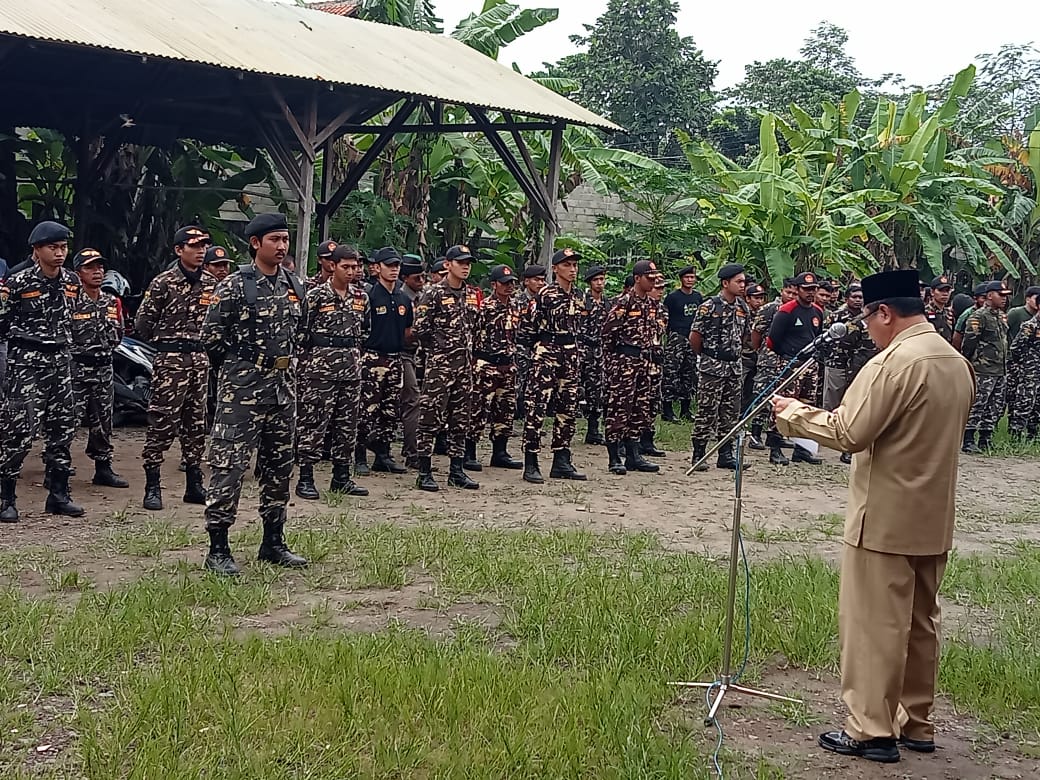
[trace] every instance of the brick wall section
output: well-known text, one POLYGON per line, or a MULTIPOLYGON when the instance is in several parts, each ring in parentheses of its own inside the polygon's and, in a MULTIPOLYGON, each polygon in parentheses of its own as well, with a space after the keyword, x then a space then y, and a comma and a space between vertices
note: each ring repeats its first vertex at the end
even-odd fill
POLYGON ((586 240, 596 239, 596 220, 600 215, 637 221, 642 221, 615 196, 603 196, 587 185, 581 185, 572 192, 561 205, 559 211, 562 233, 576 235, 586 240))

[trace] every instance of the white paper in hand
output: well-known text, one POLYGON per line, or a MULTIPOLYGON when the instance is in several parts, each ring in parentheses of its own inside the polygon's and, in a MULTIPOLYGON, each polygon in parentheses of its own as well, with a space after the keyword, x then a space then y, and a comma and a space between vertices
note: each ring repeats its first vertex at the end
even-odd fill
POLYGON ((815 457, 818 454, 820 445, 815 441, 810 439, 791 437, 791 441, 796 445, 809 452, 811 456, 815 457))

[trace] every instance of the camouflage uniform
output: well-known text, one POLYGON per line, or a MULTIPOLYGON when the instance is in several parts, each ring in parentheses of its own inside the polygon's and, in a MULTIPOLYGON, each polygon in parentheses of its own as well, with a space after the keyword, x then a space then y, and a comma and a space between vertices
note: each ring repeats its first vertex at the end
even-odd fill
POLYGON ((111 441, 112 431, 113 381, 112 352, 122 339, 123 326, 115 297, 101 290, 96 301, 81 289, 72 316, 72 378, 76 423, 82 423, 85 417, 89 432, 85 454, 98 462, 111 463, 113 452, 111 441))
POLYGON ((1009 349, 1009 360, 1016 368, 1020 381, 1009 412, 1009 432, 1018 435, 1025 433, 1035 438, 1040 427, 1040 313, 1022 324, 1009 349))
POLYGON ((539 453, 541 444, 541 431, 545 416, 550 408, 554 411, 552 451, 569 450, 576 428, 576 415, 580 390, 581 364, 578 346, 582 323, 582 304, 576 287, 566 292, 556 281, 540 290, 522 317, 517 342, 529 346, 532 356, 529 390, 524 431, 524 446, 527 453, 539 453))
POLYGON ((699 306, 691 331, 701 335, 703 345, 699 357, 699 370, 697 396, 697 412, 692 437, 695 446, 705 444, 718 435, 726 433, 738 420, 741 395, 741 365, 740 358, 745 332, 750 326, 750 311, 744 298, 736 298, 732 304, 717 294, 699 306))
POLYGON ((651 330, 652 340, 648 370, 652 385, 650 417, 651 425, 663 409, 666 352, 665 335, 668 331, 669 315, 668 311, 661 300, 650 299, 651 313, 653 321, 653 326, 651 330))
POLYGON ((146 292, 135 319, 135 337, 152 343, 158 351, 154 362, 149 409, 149 424, 141 459, 145 468, 160 466, 175 438, 179 436, 183 460, 188 467, 197 467, 201 462, 205 445, 207 414, 208 372, 209 362, 200 340, 200 331, 213 295, 217 280, 206 270, 189 275, 179 264, 155 277, 146 292))
MULTIPOLYGON (((517 342, 514 357, 516 368, 516 418, 521 419, 526 417, 526 393, 531 371, 531 350, 527 345, 517 342)), ((521 316, 528 311, 534 298, 525 288, 514 294, 514 301, 521 316)))
POLYGON ((417 457, 428 458, 433 454, 434 440, 440 432, 446 430, 447 454, 452 458, 464 458, 466 439, 470 429, 470 409, 473 393, 472 339, 479 313, 478 289, 470 284, 453 290, 446 279, 424 290, 416 302, 413 334, 426 353, 425 375, 420 394, 420 417, 417 435, 417 457))
POLYGON ((1005 313, 984 305, 968 318, 962 347, 963 353, 973 366, 976 377, 976 398, 969 415, 967 430, 980 432, 980 446, 984 443, 981 438, 984 434, 988 439, 1004 411, 1006 391, 1006 376, 1008 345, 1007 338, 1007 322, 1005 313))
POLYGON ((611 303, 604 297, 598 302, 586 291, 585 296, 585 319, 581 342, 582 377, 581 383, 584 394, 586 418, 591 419, 602 417, 604 409, 604 354, 601 342, 601 330, 611 303))
MULTIPOLYGON (((755 363, 755 377, 751 401, 760 400, 767 387, 772 386, 784 364, 779 355, 767 347, 766 341, 772 322, 773 317, 781 304, 780 300, 775 300, 762 306, 754 316, 751 331, 760 334, 761 340, 755 363)), ((752 422, 757 427, 770 426, 770 430, 774 430, 770 406, 766 405, 756 415, 752 422)))
POLYGON ((863 366, 878 352, 870 337, 866 327, 862 322, 850 322, 860 315, 861 311, 851 311, 847 305, 843 305, 835 311, 827 313, 824 326, 825 330, 835 323, 848 323, 848 330, 846 335, 822 349, 825 369, 824 380, 823 408, 831 411, 840 405, 847 389, 863 366))
POLYGON ((652 404, 658 385, 657 379, 651 375, 652 352, 657 336, 658 323, 654 310, 654 303, 646 296, 640 298, 630 292, 619 297, 614 303, 603 324, 602 341, 606 361, 604 370, 605 386, 605 436, 608 444, 640 439, 643 432, 653 425, 652 404))
POLYGON ((947 341, 952 343, 954 328, 954 315, 952 306, 940 307, 936 305, 933 301, 929 300, 925 305, 925 316, 939 334, 943 336, 947 341))
POLYGON ((475 365, 473 404, 469 439, 478 440, 490 421, 490 439, 512 436, 512 425, 516 402, 516 368, 514 364, 515 336, 520 314, 514 297, 504 304, 494 295, 483 300, 473 341, 473 354, 475 365))
POLYGON ((77 275, 63 267, 55 279, 48 279, 35 263, 10 275, 0 293, 0 340, 7 339, 9 347, 7 368, 3 446, 0 455, 0 479, 17 481, 25 458, 42 426, 45 443, 43 458, 46 467, 67 475, 71 467, 70 445, 76 430, 70 361, 72 311, 80 292, 80 282, 77 275))
POLYGON ((244 474, 256 452, 256 474, 259 486, 259 513, 266 526, 284 523, 293 463, 293 438, 295 423, 295 386, 293 360, 304 334, 305 306, 287 272, 280 269, 273 282, 255 269, 251 275, 256 287, 256 302, 251 307, 247 301, 248 275, 240 270, 225 278, 217 287, 200 335, 207 353, 220 363, 216 414, 209 442, 208 461, 212 471, 205 512, 207 530, 226 529, 235 522, 244 474))
POLYGON ((360 407, 361 367, 360 348, 367 336, 370 326, 369 296, 359 287, 351 285, 343 297, 327 282, 313 288, 307 293, 305 330, 297 369, 298 385, 301 391, 297 404, 296 443, 296 462, 302 466, 313 466, 321 459, 326 433, 331 437, 331 458, 334 463, 349 463, 355 448, 360 407))

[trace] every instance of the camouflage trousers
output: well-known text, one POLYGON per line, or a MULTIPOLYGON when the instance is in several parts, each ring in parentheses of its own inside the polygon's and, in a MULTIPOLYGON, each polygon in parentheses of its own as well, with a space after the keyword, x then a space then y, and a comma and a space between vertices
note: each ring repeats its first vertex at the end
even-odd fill
POLYGON ((490 439, 509 437, 513 434, 513 422, 516 400, 516 367, 512 365, 495 366, 483 360, 477 360, 475 365, 473 398, 471 416, 470 439, 479 440, 486 426, 490 423, 490 439))
POLYGON ((650 421, 648 428, 651 427, 663 408, 663 384, 664 376, 663 367, 655 363, 649 363, 648 374, 650 379, 652 391, 651 394, 651 404, 649 417, 650 421))
POLYGON ((401 356, 367 351, 362 354, 361 371, 361 412, 359 420, 357 440, 359 445, 384 444, 388 445, 392 442, 399 413, 399 401, 403 386, 403 371, 401 356))
POLYGON ((533 356, 524 429, 524 452, 538 453, 541 446, 542 425, 549 409, 553 409, 554 417, 552 439, 552 451, 569 449, 576 429, 576 418, 580 389, 580 362, 575 345, 550 345, 538 344, 533 356))
POLYGON ((517 346, 514 356, 516 371, 515 389, 516 399, 516 418, 526 417, 526 399, 531 370, 531 354, 525 348, 517 346))
POLYGON ((697 357, 687 337, 677 332, 669 331, 664 348, 663 400, 667 402, 679 401, 692 398, 696 392, 698 380, 697 357))
POLYGON ((602 416, 604 409, 604 388, 605 384, 604 371, 604 357, 602 347, 598 342, 593 344, 586 344, 582 346, 582 370, 581 383, 585 405, 585 416, 589 418, 602 416))
MULTIPOLYGON (((755 371, 751 397, 747 403, 749 404, 757 400, 767 388, 773 384, 779 370, 779 366, 759 361, 755 371)), ((753 425, 765 427, 771 424, 772 415, 770 406, 766 404, 755 416, 752 420, 753 425)))
POLYGON ((208 363, 204 353, 167 353, 159 352, 155 359, 148 414, 149 424, 142 453, 142 460, 145 467, 161 465, 174 440, 179 438, 183 462, 192 467, 201 463, 204 451, 207 429, 208 363))
POLYGON ((639 438, 642 432, 652 427, 654 418, 652 406, 658 389, 657 377, 651 374, 649 361, 639 356, 620 354, 609 354, 604 366, 605 392, 604 435, 609 444, 639 438))
POLYGON ((24 460, 42 428, 45 445, 43 456, 44 465, 62 471, 68 471, 71 467, 70 447, 76 429, 69 353, 42 353, 12 345, 9 351, 6 380, 6 394, 3 400, 5 415, 0 452, 0 479, 15 479, 19 477, 24 460))
POLYGON ((113 448, 111 443, 113 410, 113 369, 110 361, 107 365, 95 366, 88 366, 73 360, 71 368, 73 393, 75 408, 74 414, 77 425, 85 424, 88 430, 86 454, 96 461, 112 462, 113 448))
POLYGON ((1027 431, 1034 434, 1040 427, 1040 365, 1029 369, 1018 367, 1018 386, 1014 393, 1013 399, 1009 403, 1009 430, 1017 432, 1027 431))
POLYGON ((418 457, 431 457, 435 439, 442 431, 446 433, 447 455, 452 458, 464 457, 465 452, 465 442, 471 428, 470 415, 470 406, 473 401, 473 368, 467 357, 465 364, 459 365, 454 361, 439 362, 436 356, 430 355, 427 360, 425 376, 420 395, 420 409, 416 453, 418 457))
POLYGON ((256 453, 256 476, 259 488, 259 514, 265 524, 284 522, 289 495, 289 483, 293 468, 293 444, 295 409, 293 404, 272 404, 244 405, 233 400, 233 392, 220 396, 209 441, 208 461, 211 473, 204 516, 207 530, 229 527, 235 522, 244 475, 256 453))
POLYGON ((310 372, 301 364, 298 376, 297 413, 295 436, 295 463, 304 466, 312 466, 320 461, 328 438, 332 462, 351 463, 357 438, 361 385, 360 356, 357 350, 344 349, 355 356, 350 369, 335 376, 320 372, 310 372))
POLYGON ((1006 396, 1007 379, 1006 375, 996 376, 976 375, 976 394, 975 401, 970 411, 966 429, 992 433, 1004 411, 1006 396))
POLYGON ((701 374, 698 378, 696 415, 691 438, 693 442, 707 443, 730 430, 736 423, 739 418, 742 382, 739 364, 734 363, 735 370, 727 375, 701 374))

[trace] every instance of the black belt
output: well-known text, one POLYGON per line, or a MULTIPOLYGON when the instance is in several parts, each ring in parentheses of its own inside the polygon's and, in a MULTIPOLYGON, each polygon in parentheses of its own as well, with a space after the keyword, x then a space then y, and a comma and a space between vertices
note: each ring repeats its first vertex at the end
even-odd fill
POLYGON ((500 353, 491 353, 475 351, 472 356, 476 359, 484 361, 495 366, 503 366, 512 365, 514 361, 512 355, 500 353))
POLYGON ((62 343, 49 343, 18 336, 14 336, 9 339, 11 345, 43 353, 58 353, 68 351, 69 345, 62 343))
POLYGON ((559 346, 571 345, 576 343, 576 337, 572 334, 549 334, 539 339, 540 342, 544 344, 551 344, 559 346))
POLYGON ((358 346, 356 339, 352 337, 329 337, 321 335, 313 335, 309 338, 311 346, 324 347, 347 348, 354 348, 358 346))
POLYGON ((291 356, 274 356, 262 354, 254 347, 243 345, 239 345, 231 350, 235 354, 242 360, 251 363, 261 370, 271 370, 273 369, 282 371, 290 369, 291 364, 291 356))
POLYGON ((702 347, 701 354, 723 362, 736 362, 739 360, 739 356, 731 356, 727 352, 725 356, 714 348, 702 347))
POLYGON ((644 350, 638 346, 626 344, 619 344, 614 347, 614 353, 633 357, 650 359, 649 350, 644 350))
POLYGON ((397 351, 391 352, 384 351, 376 349, 366 349, 366 352, 373 353, 385 357, 396 358, 400 356, 401 352, 397 351))
POLYGON ((81 365, 92 367, 102 367, 112 365, 112 355, 72 354, 72 360, 81 365))
POLYGON ((195 353, 204 352, 205 349, 201 342, 185 340, 167 340, 155 342, 153 345, 158 352, 169 353, 195 353))

